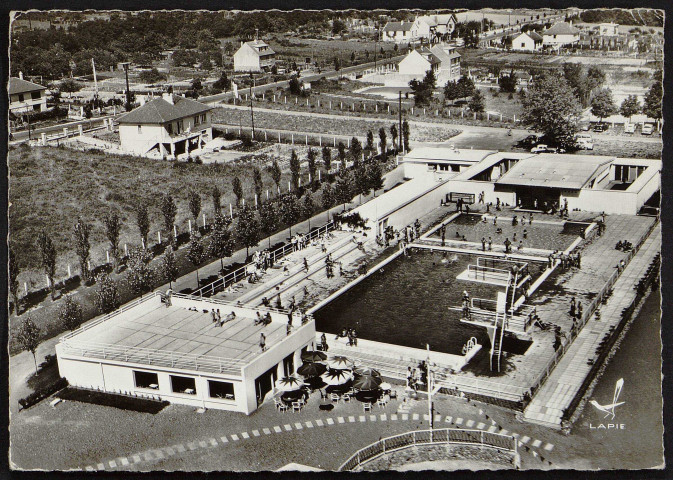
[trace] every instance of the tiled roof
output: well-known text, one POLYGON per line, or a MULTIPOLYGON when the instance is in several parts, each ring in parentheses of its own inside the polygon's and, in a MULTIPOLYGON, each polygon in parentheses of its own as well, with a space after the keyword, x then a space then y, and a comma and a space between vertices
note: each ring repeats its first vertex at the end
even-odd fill
POLYGON ((438 58, 442 63, 447 62, 445 63, 450 63, 451 59, 460 58, 460 54, 458 54, 455 50, 451 50, 448 52, 444 47, 443 49, 440 45, 436 45, 430 49, 430 52, 438 58))
POLYGON ((413 22, 388 22, 383 29, 384 32, 391 31, 410 31, 413 24, 413 22))
POLYGON ((542 36, 535 31, 530 31, 526 33, 529 37, 535 41, 541 41, 543 40, 542 36))
POLYGON ((547 30, 543 31, 543 35, 575 35, 579 33, 579 30, 574 27, 568 23, 564 22, 560 22, 555 24, 547 30))
POLYGON ((256 53, 263 55, 270 55, 275 53, 268 44, 261 40, 256 40, 247 42, 246 41, 246 45, 250 46, 256 53), (258 50, 261 48, 266 48, 262 53, 258 50))
POLYGON ((15 77, 11 77, 9 81, 9 93, 10 95, 41 90, 46 90, 46 87, 15 77))
POLYGON ((205 112, 211 110, 211 107, 196 101, 179 96, 173 95, 174 105, 163 98, 158 98, 149 102, 144 105, 133 110, 119 119, 119 124, 161 124, 182 118, 205 112))

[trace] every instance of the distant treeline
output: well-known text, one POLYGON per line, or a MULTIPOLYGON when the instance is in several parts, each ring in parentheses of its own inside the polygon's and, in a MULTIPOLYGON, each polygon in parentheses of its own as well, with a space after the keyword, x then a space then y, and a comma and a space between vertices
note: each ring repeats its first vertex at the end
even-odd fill
POLYGON ((663 12, 652 9, 595 9, 591 10, 587 10, 581 13, 580 17, 583 22, 592 23, 600 23, 613 22, 622 25, 637 25, 651 27, 663 27, 663 12))

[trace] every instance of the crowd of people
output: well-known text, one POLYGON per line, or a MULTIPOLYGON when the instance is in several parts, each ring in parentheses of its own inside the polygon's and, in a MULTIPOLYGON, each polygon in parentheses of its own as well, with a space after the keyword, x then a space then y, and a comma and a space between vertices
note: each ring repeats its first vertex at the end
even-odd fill
POLYGON ((232 321, 236 319, 236 313, 232 311, 231 313, 227 315, 223 320, 219 309, 211 309, 210 315, 211 313, 212 322, 215 323, 221 327, 227 322, 232 321))
POLYGON ((426 361, 421 361, 416 368, 408 367, 406 383, 407 387, 417 391, 421 385, 427 385, 428 375, 428 367, 426 361))
MULTIPOLYGON (((343 338, 347 339, 347 344, 350 346, 357 346, 357 333, 355 328, 348 327, 343 327, 341 332, 336 335, 335 339, 343 338)), ((324 339, 324 343, 326 346, 326 339, 324 339)))

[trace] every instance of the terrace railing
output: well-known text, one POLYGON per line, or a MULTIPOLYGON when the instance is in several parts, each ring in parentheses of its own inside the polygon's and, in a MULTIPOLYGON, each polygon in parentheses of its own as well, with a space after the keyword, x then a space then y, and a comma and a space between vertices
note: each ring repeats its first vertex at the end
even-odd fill
POLYGON ((435 384, 451 392, 454 391, 479 395, 497 398, 514 402, 520 402, 524 400, 527 388, 521 386, 481 379, 477 377, 468 377, 461 375, 455 375, 439 372, 435 372, 435 384))
POLYGON ((429 445, 444 444, 467 445, 493 449, 510 453, 514 459, 517 454, 517 440, 511 436, 478 430, 448 429, 422 430, 409 432, 385 438, 371 444, 359 450, 354 454, 339 467, 338 471, 353 471, 362 465, 383 455, 417 445, 429 445))
MULTIPOLYGON (((207 296, 211 296, 223 290, 228 286, 241 280, 246 278, 248 267, 253 266, 251 262, 219 278, 213 282, 194 291, 192 295, 199 297, 207 296)), ((293 244, 287 243, 282 246, 270 252, 271 261, 275 264, 279 260, 288 254, 293 252, 293 244)), ((334 221, 330 221, 308 233, 307 237, 309 241, 319 237, 335 229, 334 221)))

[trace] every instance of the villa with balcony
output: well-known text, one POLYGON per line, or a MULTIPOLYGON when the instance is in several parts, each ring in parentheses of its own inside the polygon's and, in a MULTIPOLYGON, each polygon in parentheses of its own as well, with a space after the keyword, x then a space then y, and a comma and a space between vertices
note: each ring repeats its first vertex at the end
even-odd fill
POLYGON ((62 337, 56 347, 59 372, 74 387, 145 397, 201 408, 235 411, 250 414, 275 392, 275 380, 295 373, 301 362, 301 351, 314 348, 316 340, 315 320, 309 316, 304 324, 297 319, 291 331, 287 330, 288 312, 270 308, 255 308, 215 299, 175 293, 163 298, 158 292, 133 302, 110 314, 94 319, 62 337), (219 310, 223 323, 213 322, 212 309, 219 310), (257 323, 256 318, 269 314, 271 322, 257 323), (260 340, 262 333, 265 337, 265 349, 260 348, 260 340))
POLYGON ((46 87, 24 80, 20 74, 20 78, 15 77, 11 77, 9 81, 9 95, 10 99, 9 110, 11 114, 18 115, 37 112, 43 112, 47 110, 47 106, 46 87))
POLYGON ((191 99, 166 93, 162 97, 152 100, 124 115, 118 119, 120 141, 122 150, 137 155, 161 158, 177 158, 182 155, 188 157, 193 153, 200 150, 208 141, 212 140, 211 107, 191 99))

